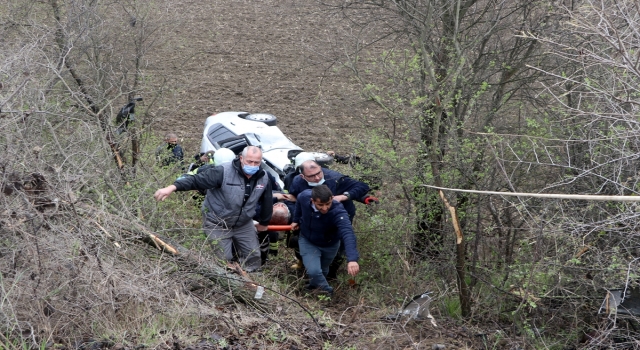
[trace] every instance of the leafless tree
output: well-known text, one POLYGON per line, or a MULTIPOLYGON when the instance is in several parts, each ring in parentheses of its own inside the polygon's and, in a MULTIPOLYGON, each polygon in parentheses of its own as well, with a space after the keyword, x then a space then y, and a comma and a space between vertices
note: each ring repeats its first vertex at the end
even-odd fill
MULTIPOLYGON (((153 43, 153 32, 161 12, 146 12, 134 2, 52 1, 45 2, 11 1, 0 5, 0 123, 2 130, 0 137, 0 232, 3 238, 0 247, 0 287, 2 298, 0 309, 0 348, 39 347, 54 343, 71 345, 84 343, 82 333, 117 331, 119 319, 130 325, 137 323, 137 312, 154 308, 148 300, 169 301, 181 287, 161 271, 188 256, 165 259, 171 251, 163 248, 141 254, 134 244, 141 239, 154 242, 158 235, 143 220, 157 216, 151 194, 159 185, 150 179, 163 175, 153 173, 150 166, 140 173, 146 180, 128 188, 125 179, 133 182, 134 178, 117 176, 126 167, 119 161, 121 143, 114 134, 114 107, 135 94, 154 91, 142 79, 144 53, 153 43)), ((214 261, 191 260, 191 272, 203 268, 214 261)), ((136 143, 144 126, 128 131, 136 143)), ((227 272, 220 268, 209 277, 219 278, 227 272)), ((139 153, 134 142, 133 167, 139 153)))
MULTIPOLYGON (((527 96, 534 88, 533 83, 540 73, 527 68, 527 63, 545 61, 536 38, 518 36, 523 32, 539 33, 553 30, 554 18, 547 3, 534 1, 458 1, 450 0, 432 1, 414 0, 410 1, 328 1, 322 2, 351 23, 352 32, 366 35, 353 34, 355 45, 346 50, 346 57, 342 62, 362 84, 365 96, 379 105, 411 135, 411 140, 419 147, 414 171, 415 183, 431 183, 462 188, 506 188, 514 191, 513 184, 487 173, 488 165, 494 158, 485 147, 486 139, 477 132, 512 132, 517 122, 511 115, 521 113, 531 102, 527 96), (372 56, 372 50, 379 41, 394 42, 393 48, 372 56)), ((413 190, 416 200, 419 232, 416 241, 420 249, 441 244, 448 211, 444 211, 437 194, 417 187, 413 190)), ((467 253, 465 239, 458 239, 456 269, 463 315, 471 315, 470 294, 465 277, 467 253)), ((451 204, 452 212, 462 211, 468 219, 460 220, 460 232, 467 230, 469 215, 476 204, 468 195, 459 195, 451 204)))
MULTIPOLYGON (((15 3, 15 10, 7 20, 6 33, 20 43, 33 44, 36 37, 39 45, 32 50, 34 64, 41 73, 47 75, 47 85, 42 88, 43 99, 55 96, 61 105, 75 106, 71 111, 89 122, 99 125, 118 167, 123 170, 125 163, 122 154, 123 141, 114 132, 113 120, 121 103, 130 101, 134 96, 146 92, 141 84, 145 54, 158 38, 154 35, 159 27, 160 18, 151 18, 148 13, 151 6, 141 7, 133 2, 123 1, 106 7, 102 2, 87 1, 69 2, 52 0, 45 2, 19 6, 20 2, 15 3)), ((139 140, 142 123, 133 123, 127 135, 132 144, 131 165, 136 166, 140 150, 139 140)), ((153 96, 151 91, 147 91, 151 101, 153 96)), ((46 77, 38 75, 38 80, 46 77)))
MULTIPOLYGON (((537 160, 527 159, 529 163, 543 166, 562 175, 548 184, 545 190, 554 191, 624 195, 638 195, 640 131, 637 116, 640 101, 637 87, 640 80, 639 62, 640 22, 637 3, 628 1, 589 0, 570 4, 560 9, 571 19, 563 25, 563 35, 540 35, 529 33, 524 35, 544 43, 545 49, 568 64, 554 68, 531 65, 554 79, 543 86, 563 117, 554 122, 557 140, 542 142, 548 145, 537 160)), ((638 256, 637 205, 616 205, 609 203, 582 203, 569 209, 563 219, 563 226, 568 234, 582 241, 582 249, 573 255, 573 262, 593 267, 586 272, 587 278, 600 288, 623 288, 627 291, 637 287, 638 256)), ((594 346, 610 345, 611 338, 600 336, 590 340, 594 346)), ((632 344, 637 336, 632 334, 627 338, 632 344)))

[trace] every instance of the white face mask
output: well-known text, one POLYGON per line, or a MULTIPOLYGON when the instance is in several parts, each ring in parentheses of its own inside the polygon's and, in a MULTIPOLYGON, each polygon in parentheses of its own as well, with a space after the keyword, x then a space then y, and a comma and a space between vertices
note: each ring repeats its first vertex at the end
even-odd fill
POLYGON ((323 178, 318 182, 311 182, 307 181, 308 185, 312 187, 318 186, 323 184, 325 181, 325 179, 323 178))

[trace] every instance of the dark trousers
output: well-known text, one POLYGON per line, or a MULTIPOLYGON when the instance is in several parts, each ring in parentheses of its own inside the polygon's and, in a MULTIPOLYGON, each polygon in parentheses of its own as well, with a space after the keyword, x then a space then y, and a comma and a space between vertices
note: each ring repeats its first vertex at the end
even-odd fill
POLYGON ((299 249, 299 244, 298 242, 299 236, 297 232, 295 233, 292 231, 287 231, 286 238, 286 247, 289 248, 293 249, 295 255, 298 260, 302 260, 299 249))
POLYGON ((276 231, 263 231, 258 233, 258 239, 260 243, 261 262, 263 266, 266 262, 269 254, 275 256, 277 256, 279 241, 278 243, 279 233, 276 231))

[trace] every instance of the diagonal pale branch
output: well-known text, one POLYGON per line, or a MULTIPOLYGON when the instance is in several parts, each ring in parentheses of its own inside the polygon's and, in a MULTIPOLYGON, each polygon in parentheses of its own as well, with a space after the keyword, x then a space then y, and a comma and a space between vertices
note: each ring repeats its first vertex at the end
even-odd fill
POLYGON ((442 190, 439 190, 439 194, 443 202, 447 208, 450 212, 451 217, 454 230, 456 234, 456 244, 461 244, 463 240, 463 236, 462 232, 460 228, 459 222, 455 207, 451 206, 451 205, 446 198, 442 190))
POLYGON ((423 184, 422 186, 439 190, 444 190, 449 191, 471 193, 491 195, 512 196, 546 198, 555 199, 578 200, 604 201, 623 202, 640 202, 640 196, 625 196, 603 195, 583 195, 561 194, 530 193, 510 192, 485 191, 458 189, 441 187, 423 184))

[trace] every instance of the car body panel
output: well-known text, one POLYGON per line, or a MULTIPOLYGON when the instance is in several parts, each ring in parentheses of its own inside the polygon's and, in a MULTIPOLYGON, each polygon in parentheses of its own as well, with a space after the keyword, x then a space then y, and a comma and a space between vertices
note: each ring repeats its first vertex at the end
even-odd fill
POLYGON ((282 132, 277 126, 270 126, 260 121, 248 120, 241 118, 251 114, 244 112, 223 112, 206 118, 201 145, 200 152, 206 152, 224 147, 232 149, 237 155, 248 145, 260 146, 263 152, 263 160, 264 168, 275 177, 282 187, 282 178, 291 166, 293 157, 304 150, 296 145, 287 137, 282 132))

